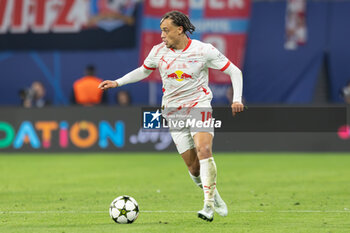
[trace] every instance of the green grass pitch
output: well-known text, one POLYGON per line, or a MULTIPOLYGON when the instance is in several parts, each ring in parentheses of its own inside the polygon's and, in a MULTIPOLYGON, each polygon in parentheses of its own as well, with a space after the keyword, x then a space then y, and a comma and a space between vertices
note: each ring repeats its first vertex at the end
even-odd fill
POLYGON ((302 232, 309 233, 350 232, 350 156, 346 154, 236 154, 218 154, 214 155, 218 170, 218 189, 229 208, 229 214, 226 218, 215 215, 213 222, 209 223, 197 218, 196 211, 202 208, 203 193, 192 181, 180 156, 174 153, 145 154, 137 153, 102 154, 52 154, 42 155, 4 154, 0 154, 0 232, 33 232, 37 233, 48 232, 70 233, 75 232, 178 232, 266 232, 291 233, 302 232), (116 197, 125 194, 132 196, 138 201, 141 212, 135 223, 122 225, 114 223, 109 216, 108 209, 111 201, 116 197))

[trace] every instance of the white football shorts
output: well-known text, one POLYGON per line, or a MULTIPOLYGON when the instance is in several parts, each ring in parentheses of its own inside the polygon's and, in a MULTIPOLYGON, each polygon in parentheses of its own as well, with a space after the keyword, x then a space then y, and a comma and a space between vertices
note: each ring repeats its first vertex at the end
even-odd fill
MULTIPOLYGON (((179 154, 181 154, 187 151, 196 147, 193 138, 196 133, 201 132, 206 132, 210 133, 214 138, 214 127, 211 127, 209 123, 206 127, 197 127, 201 124, 197 125, 196 126, 196 122, 199 121, 203 122, 211 118, 212 114, 212 108, 209 101, 203 103, 199 103, 194 107, 190 109, 188 108, 184 108, 169 116, 163 113, 163 117, 164 116, 168 122, 169 130, 170 132, 179 154), (180 127, 179 125, 171 124, 169 121, 173 122, 179 120, 184 120, 183 115, 190 115, 191 117, 190 121, 187 126, 185 121, 185 126, 180 127)), ((169 111, 173 110, 170 107, 168 110, 169 111)))

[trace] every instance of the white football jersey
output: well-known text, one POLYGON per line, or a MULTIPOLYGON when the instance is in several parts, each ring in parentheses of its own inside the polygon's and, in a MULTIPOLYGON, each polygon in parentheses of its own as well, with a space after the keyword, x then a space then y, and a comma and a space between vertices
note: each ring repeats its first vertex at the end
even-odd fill
POLYGON ((217 69, 223 71, 231 64, 229 60, 211 44, 204 43, 200 41, 190 39, 184 50, 175 50, 167 48, 164 42, 153 47, 147 58, 145 60, 143 66, 147 69, 152 70, 159 69, 163 85, 163 95, 162 106, 171 107, 193 107, 199 103, 207 102, 211 102, 213 96, 208 84, 208 68, 217 69))

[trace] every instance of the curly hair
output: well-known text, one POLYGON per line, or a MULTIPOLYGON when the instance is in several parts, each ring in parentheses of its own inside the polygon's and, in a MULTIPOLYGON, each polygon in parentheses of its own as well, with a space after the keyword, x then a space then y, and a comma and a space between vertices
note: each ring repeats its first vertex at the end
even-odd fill
POLYGON ((167 13, 161 18, 160 24, 166 19, 171 19, 176 26, 182 26, 184 31, 184 33, 188 32, 192 34, 195 30, 195 26, 192 24, 187 16, 181 12, 177 11, 172 11, 167 13))

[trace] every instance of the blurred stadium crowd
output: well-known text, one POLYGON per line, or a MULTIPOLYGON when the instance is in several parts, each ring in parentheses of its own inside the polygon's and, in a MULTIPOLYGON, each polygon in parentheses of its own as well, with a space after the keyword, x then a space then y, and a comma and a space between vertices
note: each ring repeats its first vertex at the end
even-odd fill
MULTIPOLYGON (((331 1, 303 0, 214 0, 207 1, 173 0, 158 1, 154 0, 140 1, 136 0, 62 1, 34 1, 24 0, 21 5, 15 1, 5 1, 0 12, 0 75, 3 82, 0 94, 0 105, 6 106, 10 105, 27 107, 60 106, 79 104, 84 106, 97 104, 126 106, 133 105, 159 105, 162 94, 162 85, 156 73, 144 81, 103 93, 91 87, 104 79, 117 79, 140 65, 154 44, 160 43, 159 20, 164 13, 170 10, 179 10, 189 15, 197 29, 191 37, 213 44, 242 69, 244 82, 244 98, 247 104, 322 104, 350 102, 350 67, 347 63, 350 59, 350 29, 346 26, 350 19, 350 0, 331 1)), ((232 95, 232 90, 229 78, 212 71, 210 78, 210 86, 214 94, 213 105, 228 105, 232 95)))

